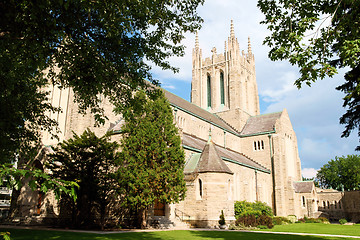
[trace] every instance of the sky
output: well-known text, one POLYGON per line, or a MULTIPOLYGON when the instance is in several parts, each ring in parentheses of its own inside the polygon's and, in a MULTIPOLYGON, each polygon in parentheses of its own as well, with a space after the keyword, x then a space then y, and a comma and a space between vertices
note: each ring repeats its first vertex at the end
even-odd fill
MULTIPOLYGON (((206 0, 203 6, 198 7, 198 13, 205 20, 199 33, 199 43, 204 57, 211 57, 211 48, 216 47, 218 53, 224 52, 224 43, 230 34, 230 23, 233 19, 235 32, 241 50, 247 51, 248 43, 248 37, 250 37, 252 51, 255 55, 256 69, 261 114, 282 111, 285 107, 288 112, 297 137, 299 153, 302 166, 302 176, 307 177, 312 177, 316 175, 316 171, 329 161, 337 156, 352 154, 358 154, 354 150, 358 143, 357 132, 351 134, 349 138, 340 138, 344 125, 339 125, 339 119, 346 110, 342 107, 344 94, 334 89, 344 82, 343 77, 345 71, 341 71, 335 77, 317 81, 310 87, 305 85, 299 90, 294 86, 294 82, 299 76, 297 68, 284 61, 273 62, 267 57, 269 48, 261 44, 269 33, 265 26, 259 23, 265 17, 256 6, 257 1, 239 0, 206 0)), ((174 57, 169 59, 171 64, 179 68, 179 73, 174 74, 170 71, 164 71, 158 68, 154 67, 152 71, 155 78, 159 80, 163 88, 189 101, 190 97, 192 74, 192 50, 195 44, 195 34, 186 34, 186 39, 182 42, 186 47, 185 57, 174 57)))

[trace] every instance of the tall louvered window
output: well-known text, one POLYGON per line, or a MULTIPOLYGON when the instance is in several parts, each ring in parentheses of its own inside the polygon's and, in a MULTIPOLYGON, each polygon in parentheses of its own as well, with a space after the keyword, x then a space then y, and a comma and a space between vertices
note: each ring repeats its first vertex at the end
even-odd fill
POLYGON ((213 106, 211 104, 211 79, 210 75, 207 75, 207 106, 209 107, 213 106))
POLYGON ((221 104, 224 105, 225 103, 225 99, 224 84, 224 73, 222 72, 220 72, 220 90, 221 104))

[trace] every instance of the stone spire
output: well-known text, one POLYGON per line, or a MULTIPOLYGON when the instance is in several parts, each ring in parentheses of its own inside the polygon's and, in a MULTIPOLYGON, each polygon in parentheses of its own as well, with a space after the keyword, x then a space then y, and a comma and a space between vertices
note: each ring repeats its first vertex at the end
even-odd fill
POLYGON ((250 56, 252 52, 251 47, 250 37, 248 37, 248 52, 250 56))
POLYGON ((231 39, 235 38, 235 34, 233 21, 231 18, 231 26, 230 37, 231 39))
POLYGON ((198 31, 196 32, 195 45, 195 49, 199 49, 199 44, 198 31))

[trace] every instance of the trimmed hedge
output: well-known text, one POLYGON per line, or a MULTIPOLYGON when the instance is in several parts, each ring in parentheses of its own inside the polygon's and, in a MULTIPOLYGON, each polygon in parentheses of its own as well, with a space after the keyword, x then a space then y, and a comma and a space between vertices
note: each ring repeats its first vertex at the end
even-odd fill
POLYGON ((273 228, 274 225, 273 224, 272 217, 265 215, 264 214, 257 217, 253 214, 249 214, 251 215, 244 215, 238 218, 237 219, 235 223, 236 226, 255 227, 261 226, 265 226, 268 228, 273 228))

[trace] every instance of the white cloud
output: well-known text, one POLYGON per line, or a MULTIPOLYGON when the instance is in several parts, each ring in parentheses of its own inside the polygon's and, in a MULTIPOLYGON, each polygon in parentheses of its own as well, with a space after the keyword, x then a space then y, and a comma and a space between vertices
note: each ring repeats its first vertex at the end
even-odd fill
POLYGON ((306 178, 312 178, 316 177, 317 171, 319 171, 313 168, 305 168, 303 169, 302 170, 302 176, 306 178))

